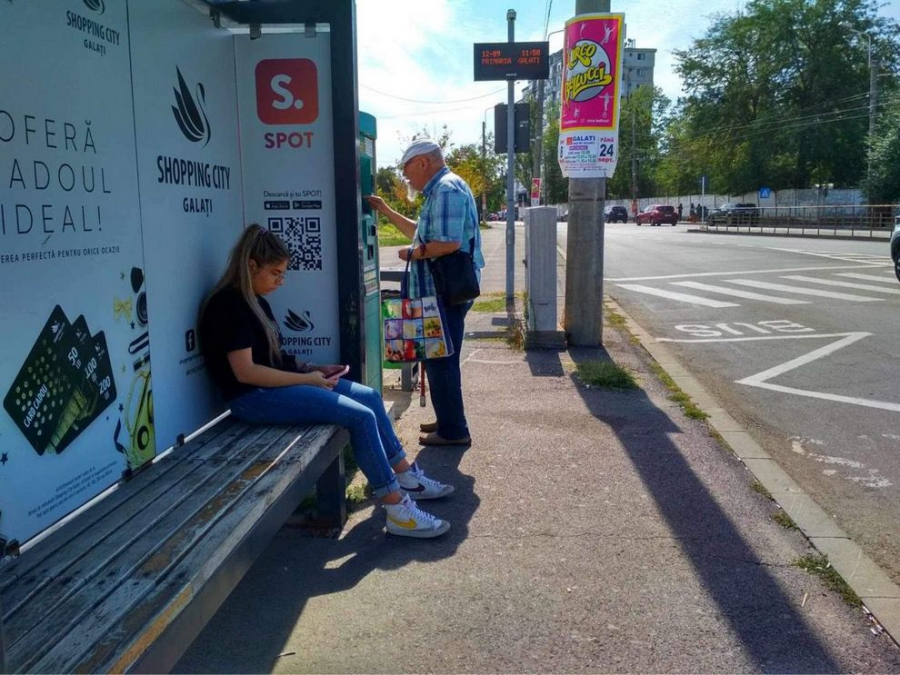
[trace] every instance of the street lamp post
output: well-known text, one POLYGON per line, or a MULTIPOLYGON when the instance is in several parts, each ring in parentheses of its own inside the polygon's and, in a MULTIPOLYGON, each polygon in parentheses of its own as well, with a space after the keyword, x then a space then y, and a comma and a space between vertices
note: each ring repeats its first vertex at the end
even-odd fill
MULTIPOLYGON (((867 43, 868 66, 870 75, 869 96, 869 125, 868 136, 870 147, 875 137, 876 114, 877 110, 877 65, 873 59, 872 48, 872 40, 871 35, 867 32, 853 28, 847 21, 838 24, 843 28, 848 31, 866 38, 867 43)), ((871 152, 867 152, 867 179, 871 180, 872 165, 871 152)))

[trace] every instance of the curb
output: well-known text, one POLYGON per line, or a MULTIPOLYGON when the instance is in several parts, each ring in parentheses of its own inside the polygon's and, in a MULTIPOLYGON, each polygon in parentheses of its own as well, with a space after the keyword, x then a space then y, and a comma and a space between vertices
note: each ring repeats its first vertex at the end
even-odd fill
POLYGON ((625 319, 628 328, 650 355, 694 401, 709 416, 707 422, 724 440, 734 454, 769 493, 778 506, 788 514, 815 549, 827 556, 832 566, 860 598, 866 608, 895 642, 900 642, 900 587, 893 582, 832 519, 727 412, 709 392, 676 360, 667 347, 659 343, 609 296, 604 296, 608 306, 625 319))
POLYGON ((878 241, 889 242, 891 233, 888 231, 886 236, 857 236, 850 234, 832 234, 800 233, 769 231, 756 230, 750 231, 735 231, 705 230, 698 227, 692 227, 685 230, 688 233, 695 234, 735 236, 736 235, 764 236, 780 238, 794 238, 823 239, 839 241, 878 241))

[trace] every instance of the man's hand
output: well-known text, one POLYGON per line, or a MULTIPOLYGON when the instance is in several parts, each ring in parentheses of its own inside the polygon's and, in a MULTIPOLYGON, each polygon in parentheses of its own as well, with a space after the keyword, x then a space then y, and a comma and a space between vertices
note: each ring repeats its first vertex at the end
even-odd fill
POLYGON ((386 214, 389 208, 382 198, 376 195, 371 195, 366 197, 367 201, 372 208, 372 209, 381 214, 386 214))
POLYGON ((398 250, 398 257, 405 262, 410 259, 410 256, 412 252, 412 247, 404 247, 398 250))

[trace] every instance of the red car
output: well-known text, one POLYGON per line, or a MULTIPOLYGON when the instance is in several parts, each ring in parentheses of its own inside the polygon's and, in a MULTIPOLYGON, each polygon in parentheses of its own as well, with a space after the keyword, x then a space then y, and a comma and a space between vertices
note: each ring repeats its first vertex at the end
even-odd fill
POLYGON ((646 223, 656 226, 666 223, 675 226, 678 221, 678 214, 674 207, 670 205, 664 205, 652 204, 636 215, 635 221, 639 226, 646 223))

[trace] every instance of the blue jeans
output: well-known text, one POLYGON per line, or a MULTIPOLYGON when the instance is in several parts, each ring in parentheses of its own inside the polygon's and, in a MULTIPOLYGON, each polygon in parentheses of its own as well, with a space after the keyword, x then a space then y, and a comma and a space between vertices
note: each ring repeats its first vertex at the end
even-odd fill
POLYGON ((335 424, 349 429, 354 457, 376 496, 380 498, 389 493, 399 491, 399 485, 392 468, 407 457, 386 413, 381 396, 372 388, 341 378, 332 390, 305 385, 283 387, 259 388, 230 401, 231 413, 239 419, 256 424, 335 424))
POLYGON ((460 364, 460 356, 465 328, 465 317, 473 303, 469 302, 461 305, 444 307, 444 316, 447 334, 454 348, 454 353, 451 357, 424 360, 426 374, 430 388, 431 401, 436 415, 439 436, 447 440, 457 440, 470 437, 464 410, 460 364))

